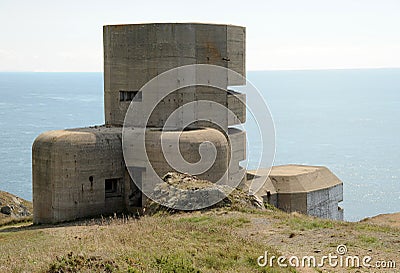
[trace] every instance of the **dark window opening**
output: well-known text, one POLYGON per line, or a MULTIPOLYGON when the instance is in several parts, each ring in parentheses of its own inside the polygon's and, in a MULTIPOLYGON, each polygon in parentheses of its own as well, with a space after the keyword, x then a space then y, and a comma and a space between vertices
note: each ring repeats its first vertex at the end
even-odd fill
POLYGON ((119 178, 115 178, 111 179, 106 179, 105 182, 105 197, 117 197, 122 196, 122 185, 121 181, 123 181, 119 178))
POLYGON ((129 200, 129 206, 134 207, 142 207, 142 193, 140 188, 142 187, 142 179, 143 173, 146 169, 142 167, 129 167, 130 174, 133 176, 131 177, 128 172, 128 174, 130 183, 130 195, 128 196, 129 200))
POLYGON ((119 92, 120 96, 120 101, 142 101, 142 92, 136 91, 124 91, 120 90, 119 92))

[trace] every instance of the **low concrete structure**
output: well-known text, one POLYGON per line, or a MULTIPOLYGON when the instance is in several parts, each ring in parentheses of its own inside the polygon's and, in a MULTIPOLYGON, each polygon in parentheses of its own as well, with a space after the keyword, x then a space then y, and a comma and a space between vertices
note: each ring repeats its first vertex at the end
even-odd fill
POLYGON ((328 168, 321 166, 289 165, 282 166, 275 166, 270 170, 248 171, 248 179, 259 176, 265 175, 270 171, 269 176, 262 187, 256 194, 262 197, 265 202, 285 211, 290 212, 298 212, 318 217, 340 220, 343 220, 343 209, 337 205, 343 200, 343 184, 328 168))

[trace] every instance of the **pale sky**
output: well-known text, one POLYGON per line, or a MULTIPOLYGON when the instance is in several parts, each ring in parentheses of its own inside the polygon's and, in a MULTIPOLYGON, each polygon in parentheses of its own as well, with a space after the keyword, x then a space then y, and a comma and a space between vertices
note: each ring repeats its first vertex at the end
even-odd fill
POLYGON ((103 71, 102 25, 110 24, 156 22, 197 22, 231 24, 245 26, 247 33, 247 70, 308 69, 368 68, 400 67, 400 0, 308 0, 220 1, 216 0, 184 1, 175 0, 153 1, 72 0, 68 1, 42 0, 0 0, 0 71, 103 71))

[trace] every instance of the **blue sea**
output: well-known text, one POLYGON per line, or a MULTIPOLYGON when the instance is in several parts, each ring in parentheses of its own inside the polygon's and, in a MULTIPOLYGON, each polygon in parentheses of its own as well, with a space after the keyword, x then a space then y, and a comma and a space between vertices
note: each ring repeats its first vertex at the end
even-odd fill
MULTIPOLYGON (((345 220, 353 221, 383 213, 400 212, 400 69, 363 69, 357 70, 266 71, 248 72, 248 79, 260 90, 269 106, 276 129, 276 146, 275 165, 294 164, 325 165, 337 175, 344 183, 344 200, 341 205, 345 210, 345 220)), ((31 161, 31 146, 36 136, 45 131, 56 129, 80 127, 104 123, 103 104, 103 73, 0 73, 0 189, 31 200, 32 196, 31 161)), ((252 130, 247 130, 248 139, 252 140, 252 130)), ((250 152, 258 147, 250 145, 250 152)))

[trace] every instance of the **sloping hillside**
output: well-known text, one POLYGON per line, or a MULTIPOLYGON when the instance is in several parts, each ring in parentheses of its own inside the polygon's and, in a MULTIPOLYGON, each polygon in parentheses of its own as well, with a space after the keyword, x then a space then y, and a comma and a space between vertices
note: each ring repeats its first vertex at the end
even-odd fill
POLYGON ((7 224, 20 222, 27 221, 31 220, 33 210, 32 203, 28 201, 7 192, 0 191, 0 226, 7 224))
POLYGON ((54 225, 31 225, 32 203, 5 192, 0 193, 1 208, 6 207, 0 215, 3 225, 0 229, 0 272, 45 272, 49 273, 62 272, 358 272, 372 272, 400 272, 400 230, 397 225, 398 214, 380 216, 355 223, 319 219, 295 213, 289 214, 268 206, 260 206, 259 200, 250 198, 243 191, 235 190, 227 198, 211 209, 193 212, 180 212, 167 210, 153 203, 149 204, 148 214, 139 218, 122 216, 104 217, 54 225), (345 261, 349 256, 352 263, 357 256, 361 262, 364 257, 371 257, 371 269, 362 264, 336 265, 329 264, 327 260, 319 266, 324 257, 329 255, 340 257, 345 261), (289 265, 288 257, 298 257, 299 263, 297 267, 278 265, 277 256, 287 257, 283 264, 289 265), (304 256, 308 259, 315 258, 315 264, 301 263, 304 256), (381 268, 384 261, 385 268, 381 268))
MULTIPOLYGON (((400 229, 366 223, 350 223, 318 219, 294 213, 289 214, 273 209, 261 210, 246 210, 236 211, 229 208, 216 208, 209 211, 171 214, 161 213, 136 219, 123 217, 103 218, 51 226, 33 226, 29 225, 0 228, 0 272, 329 272, 353 272, 348 268, 324 266, 318 269, 301 267, 297 268, 279 267, 275 261, 272 266, 259 267, 256 260, 267 251, 270 256, 284 255, 288 257, 295 255, 299 257, 314 255, 318 259, 325 255, 337 254, 337 245, 346 245, 348 255, 371 256, 374 261, 397 261, 400 255, 400 229)), ((375 267, 374 272, 389 272, 379 270, 375 267)), ((365 272, 370 272, 365 268, 360 268, 365 272)))

